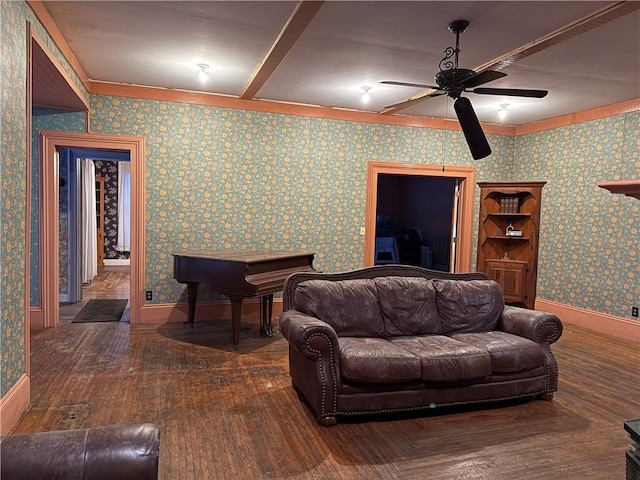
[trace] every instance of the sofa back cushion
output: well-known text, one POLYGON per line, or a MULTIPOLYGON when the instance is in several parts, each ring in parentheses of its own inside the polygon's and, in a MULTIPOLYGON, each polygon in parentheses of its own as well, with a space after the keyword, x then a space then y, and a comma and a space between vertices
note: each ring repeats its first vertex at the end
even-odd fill
POLYGON ((331 325, 339 336, 366 337, 383 337, 384 325, 378 302, 376 286, 373 280, 367 279, 351 280, 334 281, 326 280, 311 280, 300 283, 296 289, 293 306, 296 310, 319 319, 331 325))
POLYGON ((442 333, 461 332, 483 332, 490 331, 496 328, 504 306, 503 294, 498 283, 492 280, 433 280, 436 293, 436 303, 438 312, 442 321, 442 333))
POLYGON ((407 277, 391 276, 389 277, 379 277, 374 279, 377 290, 379 303, 384 323, 384 337, 389 337, 409 335, 437 334, 441 332, 441 322, 436 305, 436 293, 432 280, 420 277, 407 277))

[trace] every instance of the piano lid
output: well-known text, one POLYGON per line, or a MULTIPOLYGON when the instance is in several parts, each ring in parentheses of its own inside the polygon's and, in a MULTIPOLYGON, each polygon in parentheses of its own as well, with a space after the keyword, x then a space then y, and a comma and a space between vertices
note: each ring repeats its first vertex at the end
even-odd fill
POLYGON ((172 253, 174 257, 188 257, 233 262, 248 264, 265 262, 266 261, 270 262, 276 260, 308 256, 314 256, 313 252, 276 251, 257 251, 235 250, 210 250, 205 249, 201 250, 194 250, 172 253))

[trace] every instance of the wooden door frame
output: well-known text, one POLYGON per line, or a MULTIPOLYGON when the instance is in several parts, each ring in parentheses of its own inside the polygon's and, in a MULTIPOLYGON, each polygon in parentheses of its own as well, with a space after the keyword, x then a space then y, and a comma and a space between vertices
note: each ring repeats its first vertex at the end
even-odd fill
POLYGON ((144 225, 144 158, 145 146, 143 137, 109 135, 55 131, 40 131, 38 156, 40 176, 40 196, 39 229, 40 239, 39 256, 40 305, 42 309, 42 325, 34 325, 44 328, 59 325, 59 163, 56 154, 58 148, 69 147, 73 148, 122 150, 129 151, 131 166, 131 210, 130 299, 131 323, 138 323, 140 319, 140 312, 144 302, 144 260, 145 256, 144 243, 145 238, 144 225))
POLYGON ((412 164, 402 164, 386 162, 369 162, 367 172, 365 223, 365 241, 364 266, 374 266, 377 195, 378 180, 379 174, 385 174, 419 176, 455 178, 460 180, 460 197, 458 215, 458 241, 455 268, 454 272, 471 272, 471 263, 473 220, 473 212, 475 188, 475 168, 469 167, 464 167, 412 164))

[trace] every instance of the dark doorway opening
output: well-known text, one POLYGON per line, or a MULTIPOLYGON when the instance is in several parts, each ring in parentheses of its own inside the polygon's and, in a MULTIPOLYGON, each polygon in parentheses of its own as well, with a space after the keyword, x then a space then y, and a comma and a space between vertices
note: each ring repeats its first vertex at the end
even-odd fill
POLYGON ((450 271, 455 252, 452 248, 456 223, 455 219, 458 179, 446 177, 433 177, 416 175, 379 174, 377 186, 375 264, 395 263, 420 266, 441 271, 450 271))

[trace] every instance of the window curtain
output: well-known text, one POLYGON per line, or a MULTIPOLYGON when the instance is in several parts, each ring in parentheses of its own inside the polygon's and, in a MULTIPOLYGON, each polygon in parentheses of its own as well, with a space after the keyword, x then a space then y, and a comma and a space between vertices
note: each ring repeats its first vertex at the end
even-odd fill
POLYGON ((96 206, 95 171, 95 165, 92 159, 81 159, 81 211, 82 233, 82 283, 90 283, 97 274, 97 239, 96 206))
POLYGON ((131 248, 130 195, 131 197, 131 175, 130 162, 119 161, 118 164, 118 227, 117 250, 121 252, 129 252, 131 248))

